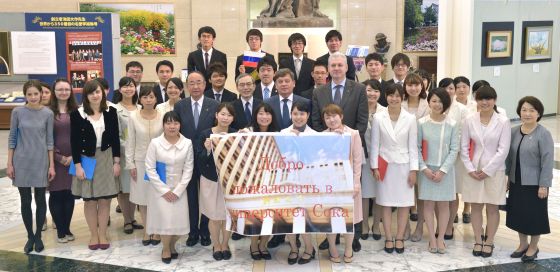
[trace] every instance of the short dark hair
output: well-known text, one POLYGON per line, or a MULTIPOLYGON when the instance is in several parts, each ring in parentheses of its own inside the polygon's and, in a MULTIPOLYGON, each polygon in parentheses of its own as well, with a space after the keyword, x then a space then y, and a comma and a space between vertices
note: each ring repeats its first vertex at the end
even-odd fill
POLYGON ((166 84, 165 88, 167 89, 167 88, 169 84, 169 82, 171 82, 177 86, 180 90, 182 90, 184 89, 184 85, 182 81, 180 81, 182 80, 176 77, 172 77, 174 78, 170 78, 166 84))
POLYGON ((141 69, 143 72, 143 67, 141 63, 137 61, 131 61, 127 63, 125 67, 125 71, 126 71, 130 70, 128 69, 132 67, 137 67, 141 69))
POLYGON ((426 92, 425 87, 423 84, 423 80, 422 79, 419 75, 414 73, 411 73, 406 76, 403 84, 404 94, 404 99, 407 100, 409 96, 407 91, 406 90, 406 85, 416 84, 421 86, 421 91, 419 95, 420 100, 421 99, 425 99, 427 96, 426 92))
MULTIPOLYGON (((232 123, 235 121, 235 108, 234 108, 232 103, 230 102, 221 102, 218 106, 215 112, 216 114, 225 108, 233 118, 232 123)), ((215 118, 214 124, 217 125, 217 119, 215 118)), ((231 127, 231 124, 230 125, 231 127)))
POLYGON ((320 61, 318 62, 316 61, 313 65, 312 71, 314 71, 316 67, 320 66, 325 68, 328 72, 328 67, 327 63, 321 62, 320 61))
POLYGON ((374 52, 367 55, 365 59, 365 66, 366 64, 366 67, 369 62, 374 60, 380 62, 381 65, 384 65, 384 60, 383 56, 379 54, 374 52))
POLYGON ((396 53, 391 59, 391 65, 392 69, 401 61, 402 61, 408 66, 406 67, 410 67, 411 63, 410 59, 406 54, 402 53, 396 53))
POLYGON ((156 65, 156 72, 158 72, 160 67, 162 66, 166 66, 170 67, 170 68, 173 73, 174 69, 174 66, 172 62, 168 60, 163 60, 159 61, 156 65))
POLYGON ((200 28, 199 27, 198 34, 198 38, 201 38, 201 35, 204 33, 208 33, 212 35, 214 39, 215 37, 216 39, 216 33, 214 29, 210 26, 205 26, 200 28))
POLYGON ((368 86, 375 90, 381 91, 381 83, 377 80, 369 79, 371 80, 366 80, 364 83, 364 85, 368 86))
POLYGON ((253 128, 253 132, 279 132, 278 122, 277 122, 275 113, 271 106, 267 103, 260 103, 256 108, 252 116, 252 122, 250 126, 253 128), (260 127, 258 123, 257 122, 257 117, 258 113, 262 108, 266 113, 270 113, 271 115, 271 124, 268 126, 267 131, 260 131, 260 127))
POLYGON ((440 80, 438 86, 440 88, 446 88, 450 85, 453 84, 455 87, 454 80, 451 78, 444 78, 440 80))
POLYGON ((292 43, 296 41, 302 41, 305 48, 306 44, 306 40, 304 36, 300 33, 294 33, 290 35, 288 39, 288 44, 290 48, 292 44, 292 43))
POLYGON ((394 95, 392 94, 397 93, 400 95, 401 99, 404 99, 404 94, 403 87, 399 84, 390 84, 385 90, 385 96, 387 97, 390 95, 394 95))
MULTIPOLYGON (((112 102, 116 104, 122 101, 123 97, 122 93, 120 92, 120 88, 121 88, 128 85, 132 83, 136 89, 136 82, 131 78, 129 77, 124 76, 126 77, 122 77, 119 81, 119 86, 118 90, 115 90, 113 95, 112 102)), ((132 98, 132 103, 136 104, 138 102, 138 98, 139 98, 137 93, 135 89, 134 94, 132 98)))
POLYGON ((175 121, 180 123, 181 125, 181 117, 174 111, 170 111, 166 113, 165 113, 163 117, 163 124, 165 124, 167 122, 173 122, 175 121))
POLYGON ((99 80, 89 80, 91 81, 87 81, 83 89, 82 96, 82 105, 85 113, 89 115, 91 115, 94 113, 92 107, 91 109, 90 103, 88 97, 88 95, 94 92, 99 88, 102 89, 101 94, 102 92, 102 100, 100 104, 100 108, 99 111, 102 112, 106 110, 107 110, 107 100, 105 92, 103 90, 104 89, 99 80))
POLYGON ((273 58, 267 55, 264 56, 264 57, 260 59, 257 65, 257 71, 259 71, 261 67, 267 65, 272 66, 272 67, 275 73, 277 70, 277 64, 273 58))
POLYGON ((491 86, 489 82, 485 80, 479 80, 473 83, 471 90, 472 89, 473 94, 480 88, 484 86, 491 86))
POLYGON ((291 108, 291 112, 293 112, 295 108, 296 109, 299 111, 306 112, 309 114, 311 114, 311 109, 309 104, 310 103, 299 100, 298 101, 294 101, 291 108))
MULTIPOLYGON (((497 98, 497 94, 493 87, 487 86, 483 86, 477 90, 475 97, 476 102, 477 101, 485 99, 492 99, 496 100, 497 98)), ((494 106, 494 111, 497 113, 499 113, 497 109, 496 103, 494 106)))
POLYGON ((225 67, 222 63, 218 62, 213 62, 215 63, 210 64, 208 68, 208 75, 210 76, 214 73, 225 76, 227 80, 227 71, 225 67))
POLYGON ((328 31, 325 37, 325 43, 327 43, 330 39, 335 37, 342 41, 342 37, 341 33, 337 30, 333 29, 333 30, 328 31))
POLYGON ((451 99, 448 93, 445 89, 440 87, 441 88, 436 88, 429 92, 428 96, 427 97, 428 103, 434 95, 438 97, 441 101, 443 107, 442 108, 442 113, 446 112, 449 108, 451 104, 451 99))
POLYGON ((273 78, 273 79, 275 82, 278 78, 287 76, 288 74, 292 80, 295 80, 295 77, 293 72, 288 68, 281 68, 283 69, 279 69, 275 74, 273 78))
POLYGON ((537 123, 542 118, 544 111, 544 107, 541 101, 537 98, 533 96, 525 96, 519 100, 518 105, 516 110, 517 114, 521 117, 520 112, 523 104, 526 103, 530 104, 534 109, 538 112, 539 116, 537 119, 537 123))
MULTIPOLYGON (((155 90, 149 86, 141 86, 138 96, 138 104, 142 106, 142 108, 144 107, 140 101, 140 98, 149 95, 151 92, 155 97, 156 95, 155 90)), ((154 107, 156 106, 155 104, 154 107)))
POLYGON ((453 79, 453 83, 455 86, 455 87, 460 83, 464 83, 470 87, 471 86, 470 83, 469 79, 463 76, 458 76, 453 79))
POLYGON ((260 39, 262 43, 263 39, 263 35, 261 31, 257 29, 250 29, 246 34, 246 42, 250 41, 249 40, 249 36, 258 36, 260 39))

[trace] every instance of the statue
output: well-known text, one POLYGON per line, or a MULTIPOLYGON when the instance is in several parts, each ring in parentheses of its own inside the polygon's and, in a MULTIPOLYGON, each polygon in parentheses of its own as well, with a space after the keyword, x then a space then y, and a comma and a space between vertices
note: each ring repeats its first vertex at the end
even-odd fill
POLYGON ((295 15, 292 9, 293 1, 294 0, 268 0, 268 6, 264 9, 262 10, 260 14, 261 15, 256 18, 267 17, 291 18, 295 18, 295 15))
POLYGON ((385 34, 381 33, 377 33, 375 37, 375 38, 377 42, 374 46, 376 53, 383 55, 389 51, 391 43, 386 40, 387 38, 385 34))
POLYGON ((256 20, 253 20, 253 27, 332 27, 334 22, 321 12, 319 6, 320 0, 268 0, 268 6, 262 10, 256 20))

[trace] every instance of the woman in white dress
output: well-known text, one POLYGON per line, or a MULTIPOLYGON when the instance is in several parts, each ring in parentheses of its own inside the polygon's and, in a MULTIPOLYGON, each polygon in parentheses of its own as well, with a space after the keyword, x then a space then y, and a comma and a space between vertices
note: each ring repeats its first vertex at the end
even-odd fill
POLYGON ((161 113, 162 116, 167 112, 174 110, 174 105, 181 100, 180 96, 183 92, 184 86, 182 81, 178 78, 174 77, 169 79, 165 87, 165 91, 168 98, 166 102, 156 105, 156 110, 161 113))
POLYGON ((400 107, 404 94, 401 86, 397 84, 392 84, 386 90, 388 105, 387 111, 376 114, 372 126, 372 147, 370 161, 375 177, 378 181, 376 185, 377 203, 383 207, 383 224, 385 232, 385 252, 392 253, 394 249, 399 253, 404 253, 404 238, 410 207, 414 205, 414 187, 416 183, 418 167, 417 126, 415 116, 407 112, 400 107), (397 216, 397 231, 395 241, 391 231, 392 215, 391 207, 398 207, 397 216), (386 169, 383 179, 381 176, 386 169))
MULTIPOLYGON (((162 123, 162 114, 155 110, 154 107, 157 100, 154 92, 152 88, 141 88, 139 96, 139 102, 142 106, 142 109, 136 111, 131 114, 128 121, 128 138, 126 142, 126 169, 129 169, 131 177, 130 182, 130 201, 138 205, 144 226, 146 224, 147 214, 147 199, 149 188, 149 184, 145 178, 145 159, 148 145, 152 139, 159 136, 163 132, 162 123)), ((157 235, 149 236, 150 233, 145 231, 142 241, 144 247, 151 244, 156 245, 161 241, 157 235)))
POLYGON ((163 262, 169 264, 172 259, 178 259, 178 254, 175 245, 180 236, 188 234, 190 230, 188 212, 188 202, 186 188, 192 176, 194 163, 193 147, 191 141, 180 134, 180 117, 172 111, 165 114, 163 118, 164 131, 162 135, 152 140, 148 147, 145 165, 150 185, 148 195, 147 232, 161 235, 163 248, 161 257, 163 262), (155 168, 159 162, 165 165, 164 170, 159 172, 155 168), (165 181, 161 179, 165 176, 165 181))
POLYGON ((472 114, 464 120, 462 127, 461 142, 461 157, 469 176, 463 182, 463 197, 465 202, 472 203, 472 221, 475 243, 472 253, 476 256, 488 257, 492 255, 494 247, 493 242, 499 223, 499 213, 498 206, 506 204, 506 192, 507 188, 505 174, 505 161, 508 155, 511 137, 510 120, 497 112, 496 103, 497 95, 493 87, 485 86, 479 89, 476 94, 476 101, 480 108, 480 112, 472 114), (483 233, 482 228, 483 223, 482 210, 486 207, 487 224, 486 229, 486 240, 481 237, 483 233))
POLYGON ((369 236, 369 224, 368 220, 370 212, 370 200, 373 200, 373 216, 372 235, 375 240, 381 239, 381 235, 379 225, 381 217, 382 209, 375 201, 376 194, 375 189, 375 185, 376 181, 371 170, 370 162, 364 157, 368 155, 371 150, 371 141, 366 139, 371 139, 371 127, 375 114, 387 110, 387 108, 380 105, 378 101, 381 95, 381 84, 376 80, 367 80, 365 83, 368 102, 369 117, 368 120, 368 126, 364 136, 366 140, 366 146, 367 150, 364 156, 362 167, 361 186, 362 184, 362 206, 363 216, 361 236, 361 240, 367 240, 369 236))

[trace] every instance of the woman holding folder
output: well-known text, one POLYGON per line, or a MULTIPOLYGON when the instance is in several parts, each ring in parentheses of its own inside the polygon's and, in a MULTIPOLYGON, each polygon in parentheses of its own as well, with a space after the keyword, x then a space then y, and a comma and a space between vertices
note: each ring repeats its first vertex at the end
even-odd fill
POLYGON ((88 244, 89 249, 93 250, 100 249, 104 250, 110 247, 106 234, 109 217, 109 211, 112 198, 116 197, 119 191, 119 186, 114 178, 120 176, 120 148, 118 119, 116 109, 112 107, 108 107, 105 94, 101 85, 98 80, 91 80, 86 83, 83 90, 82 107, 70 114, 71 127, 71 136, 72 158, 75 165, 75 176, 72 183, 72 193, 76 196, 82 197, 84 201, 84 212, 90 232, 90 240, 88 244))
POLYGON ((510 147, 511 133, 510 123, 508 118, 498 113, 496 105, 497 94, 492 87, 484 86, 479 89, 476 94, 476 101, 481 111, 472 114, 465 119, 462 126, 461 141, 461 158, 469 176, 463 180, 463 200, 472 204, 472 214, 471 218, 475 241, 474 247, 472 252, 474 256, 491 257, 494 249, 494 239, 499 223, 499 213, 498 206, 506 204, 506 194, 505 161, 510 147), (486 206, 487 225, 485 229, 487 236, 483 237, 482 227, 483 223, 482 210, 486 206))
MULTIPOLYGON (((143 224, 146 224, 147 216, 147 208, 148 194, 150 187, 148 180, 145 177, 145 159, 148 146, 151 140, 161 135, 163 131, 162 121, 164 114, 154 109, 157 100, 153 88, 147 87, 142 87, 139 94, 139 102, 143 108, 133 112, 128 119, 128 138, 126 142, 126 169, 129 169, 131 178, 130 185, 130 201, 138 205, 143 224)), ((142 239, 143 246, 159 244, 161 240, 158 235, 151 236, 146 230, 142 239)))
POLYGON ((402 109, 403 91, 401 86, 397 84, 391 84, 386 90, 388 105, 387 112, 378 113, 374 118, 372 127, 371 144, 372 148, 370 157, 372 169, 375 177, 378 181, 376 189, 377 193, 377 203, 383 207, 383 224, 386 238, 384 250, 391 254, 394 250, 398 253, 404 253, 404 238, 410 207, 414 205, 414 186, 416 182, 418 166, 417 126, 415 116, 402 109), (397 218, 397 230, 396 239, 394 239, 391 231, 392 207, 398 207, 397 218))
POLYGON ((419 174, 419 199, 424 201, 424 216, 429 234, 429 240, 428 249, 430 253, 445 253, 446 249, 444 242, 443 236, 439 235, 436 240, 434 225, 434 215, 435 207, 437 206, 438 219, 437 227, 438 233, 444 233, 446 229, 449 218, 449 202, 455 200, 455 179, 454 166, 459 149, 459 133, 456 121, 446 116, 445 113, 451 105, 451 98, 445 89, 441 88, 435 88, 428 95, 428 100, 430 108, 430 115, 424 117, 418 120, 418 128, 419 170, 423 172, 419 174))
POLYGON ((151 184, 148 194, 147 221, 147 232, 161 235, 163 247, 161 256, 162 262, 169 264, 172 259, 178 259, 178 254, 174 245, 181 235, 186 235, 190 231, 188 212, 188 202, 186 188, 192 176, 194 163, 193 147, 191 141, 179 133, 181 120, 177 113, 170 111, 163 116, 163 134, 151 141, 148 147, 145 160, 146 172, 151 184))
POLYGON ((226 230, 226 209, 222 187, 218 180, 218 175, 212 150, 213 145, 210 137, 213 134, 226 134, 236 132, 230 126, 235 117, 235 110, 230 103, 221 103, 216 110, 215 119, 215 126, 201 132, 196 141, 195 146, 195 150, 198 160, 197 166, 200 170, 201 175, 200 180, 200 194, 199 201, 201 213, 209 218, 209 228, 211 239, 214 243, 213 250, 213 258, 218 261, 221 260, 229 260, 231 257, 231 252, 228 244, 231 232, 226 230))

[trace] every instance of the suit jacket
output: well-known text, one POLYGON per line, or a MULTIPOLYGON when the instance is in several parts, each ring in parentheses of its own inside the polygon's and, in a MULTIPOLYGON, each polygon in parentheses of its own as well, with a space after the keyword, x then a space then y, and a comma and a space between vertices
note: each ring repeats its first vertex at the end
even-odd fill
MULTIPOLYGON (((348 71, 346 73, 346 77, 351 80, 356 80, 356 70, 353 61, 352 57, 346 56, 347 63, 348 67, 348 71)), ((324 63, 328 68, 328 59, 330 55, 329 53, 328 53, 324 55, 318 58, 317 58, 316 62, 320 63, 324 63)))
MULTIPOLYGON (((95 156, 97 139, 92 124, 86 119, 86 115, 82 107, 70 113, 70 118, 71 127, 70 136, 73 163, 81 163, 81 154, 90 157, 95 156)), ((111 147, 113 157, 120 157, 119 123, 116 109, 113 107, 109 107, 101 113, 104 120, 105 126, 105 130, 102 134, 101 147, 101 151, 104 151, 111 147)))
POLYGON ((280 60, 279 69, 288 68, 293 72, 296 77, 296 85, 293 92, 297 95, 301 96, 302 92, 314 86, 314 81, 311 74, 315 61, 306 57, 303 57, 299 78, 296 73, 294 60, 292 56, 285 58, 280 60))
MULTIPOLYGON (((382 79, 381 80, 381 85, 380 96, 378 99, 378 103, 383 106, 385 107, 389 106, 388 105, 386 98, 385 91, 387 87, 388 86, 389 86, 388 82, 382 79)), ((365 85, 365 81, 361 83, 365 85)))
POLYGON ((182 135, 191 140, 195 140, 197 135, 202 131, 206 129, 211 128, 214 124, 215 115, 217 108, 219 104, 216 100, 205 97, 203 99, 202 107, 200 110, 200 114, 197 128, 194 127, 194 119, 192 106, 191 103, 192 99, 193 98, 189 97, 176 103, 174 107, 174 111, 180 116, 182 121, 180 131, 182 135))
MULTIPOLYGON (((256 88, 255 86, 255 90, 253 94, 253 97, 258 99, 263 100, 263 91, 261 87, 261 83, 260 80, 256 82, 255 81, 256 88)), ((271 89, 270 97, 275 96, 273 95, 278 95, 277 88, 276 90, 276 85, 274 85, 272 91, 271 89)))
MULTIPOLYGON (((281 130, 288 127, 293 124, 292 123, 290 118, 289 124, 283 126, 282 121, 281 123, 282 118, 281 109, 280 110, 281 104, 280 95, 275 95, 264 101, 264 103, 265 103, 269 104, 272 108, 276 116, 276 120, 278 120, 280 130, 281 130)), ((293 103, 300 101, 302 101, 305 103, 309 103, 309 104, 311 108, 311 102, 310 100, 294 94, 293 97, 293 103)))
MULTIPOLYGON (((232 104, 235 110, 235 116, 234 120, 231 125, 231 127, 238 130, 240 129, 245 128, 252 124, 252 120, 247 120, 246 116, 245 115, 245 106, 242 101, 240 97, 239 99, 235 100, 232 104)), ((252 115, 253 117, 256 113, 256 109, 262 102, 262 100, 257 98, 253 97, 252 110, 252 115)))
MULTIPOLYGON (((156 100, 156 105, 160 104, 168 100, 167 94, 165 94, 165 97, 162 97, 160 86, 158 83, 156 83, 153 88, 157 101, 156 100)), ((184 91, 180 93, 180 98, 185 98, 185 91, 184 91)))
POLYGON ((482 125, 480 121, 480 113, 473 113, 463 121, 461 137, 461 158, 465 166, 468 173, 479 170, 481 170, 489 176, 493 177, 497 171, 505 170, 505 163, 510 147, 511 135, 511 131, 509 119, 500 114, 494 113, 487 127, 482 132, 482 125), (471 140, 474 141, 474 145, 473 160, 471 161, 469 157, 469 147, 471 140))
POLYGON ((313 85, 312 87, 306 90, 301 92, 300 96, 301 96, 308 99, 312 100, 313 90, 315 89, 313 85))
MULTIPOLYGON (((343 123, 353 129, 357 129, 362 137, 362 140, 367 127, 369 113, 367 101, 367 97, 364 85, 358 82, 346 80, 341 102, 341 107, 343 111, 343 123)), ((322 131, 326 129, 326 127, 322 120, 321 111, 327 105, 333 103, 331 82, 317 88, 313 91, 312 126, 316 131, 322 131)))
MULTIPOLYGON (((199 71, 204 75, 207 82, 208 87, 210 83, 209 81, 210 75, 206 69, 204 65, 204 60, 202 48, 189 53, 187 60, 188 73, 195 71, 199 71)), ((214 48, 213 48, 211 56, 209 60, 209 65, 215 62, 222 63, 225 67, 227 72, 227 58, 226 54, 214 48)))
MULTIPOLYGON (((235 71, 235 77, 236 79, 239 75, 239 66, 243 64, 243 54, 242 54, 238 56, 236 60, 235 71)), ((245 67, 245 72, 249 74, 255 70, 257 68, 249 67, 245 67)), ((266 56, 268 56, 272 58, 273 61, 274 59, 274 65, 276 69, 277 66, 274 56, 270 54, 265 52, 266 56)))
MULTIPOLYGON (((224 88, 224 89, 222 92, 221 101, 217 101, 220 102, 231 102, 236 100, 237 98, 237 94, 234 93, 224 88)), ((209 98, 215 99, 214 93, 212 89, 212 87, 204 92, 204 95, 209 98)))
MULTIPOLYGON (((430 111, 428 103, 426 99, 419 98, 419 104, 416 113, 414 114, 417 120, 425 116, 429 115, 430 111)), ((412 114, 413 113, 409 112, 408 102, 406 100, 404 101, 403 101, 401 105, 402 109, 403 109, 412 114)))
POLYGON ((388 163, 408 163, 410 171, 419 170, 417 136, 417 122, 415 116, 405 111, 401 112, 394 128, 388 111, 383 111, 376 114, 373 119, 371 140, 371 152, 370 161, 372 169, 379 169, 378 156, 380 156, 388 163))

